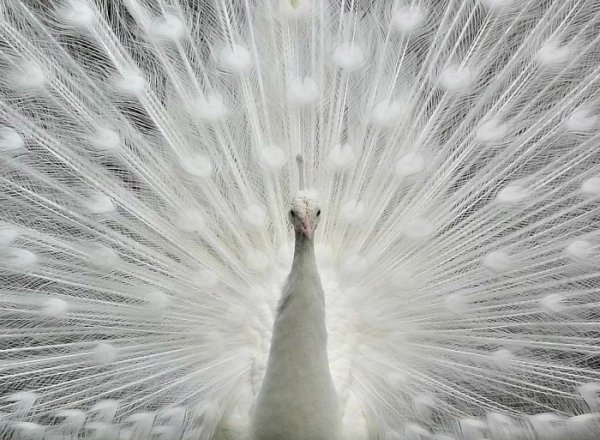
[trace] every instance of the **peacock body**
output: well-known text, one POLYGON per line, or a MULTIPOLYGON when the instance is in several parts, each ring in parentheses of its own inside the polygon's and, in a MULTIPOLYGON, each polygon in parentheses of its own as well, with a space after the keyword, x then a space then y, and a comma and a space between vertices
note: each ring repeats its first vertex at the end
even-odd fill
POLYGON ((0 6, 0 438, 11 440, 197 440, 230 439, 275 440, 285 425, 294 439, 314 440, 327 429, 342 440, 598 440, 600 434, 600 2, 592 0, 55 0, 5 0, 0 6), (306 181, 323 214, 310 248, 311 276, 298 276, 289 211, 298 183, 295 155, 303 154, 306 181), (306 285, 321 295, 308 298, 306 285))
POLYGON ((268 364, 254 410, 251 432, 251 438, 258 440, 280 439, 299 440, 339 440, 341 415, 336 391, 332 379, 328 360, 324 294, 317 267, 314 246, 314 234, 319 221, 321 212, 318 201, 305 190, 294 198, 290 212, 290 221, 294 225, 295 239, 294 256, 291 270, 284 287, 273 329, 268 364))

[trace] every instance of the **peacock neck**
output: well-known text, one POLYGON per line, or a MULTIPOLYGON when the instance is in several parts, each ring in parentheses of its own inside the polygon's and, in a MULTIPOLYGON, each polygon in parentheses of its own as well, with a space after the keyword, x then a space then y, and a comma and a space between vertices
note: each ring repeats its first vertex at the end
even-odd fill
POLYGON ((293 319, 295 320, 298 314, 306 315, 305 324, 315 326, 324 330, 325 326, 324 296, 315 256, 314 241, 309 239, 299 232, 295 233, 295 244, 294 255, 291 269, 284 288, 278 312, 279 319, 284 321, 288 319, 283 312, 291 305, 295 310, 293 319))
MULTIPOLYGON (((325 312, 324 295, 316 262, 314 246, 314 241, 297 232, 296 235, 294 256, 291 269, 283 291, 274 329, 273 343, 288 345, 297 347, 291 356, 309 356, 321 363, 327 363, 327 334, 325 322, 325 312)), ((290 354, 289 349, 284 351, 286 355, 290 354)))
POLYGON ((305 272, 307 270, 314 271, 313 273, 318 277, 314 247, 314 241, 307 238, 300 232, 295 232, 295 243, 294 256, 291 271, 293 273, 305 272))
POLYGON ((268 364, 256 407, 253 440, 283 439, 288 440, 336 440, 339 429, 340 417, 339 406, 328 363, 324 295, 315 259, 314 242, 297 233, 292 268, 286 281, 274 325, 268 364))

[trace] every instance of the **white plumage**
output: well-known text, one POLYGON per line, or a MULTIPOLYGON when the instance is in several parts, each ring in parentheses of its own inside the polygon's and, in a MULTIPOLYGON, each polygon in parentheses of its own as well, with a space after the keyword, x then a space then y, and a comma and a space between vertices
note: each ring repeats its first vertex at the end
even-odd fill
POLYGON ((324 294, 316 262, 314 247, 314 235, 321 213, 318 202, 309 192, 301 191, 293 200, 289 216, 295 231, 295 246, 292 267, 286 280, 274 325, 268 364, 252 416, 251 439, 256 440, 333 440, 340 439, 341 412, 337 395, 331 376, 328 358, 324 294))
MULTIPOLYGON (((595 440, 600 437, 600 3, 596 0, 118 0, 6 0, 0 6, 0 437, 9 439, 186 440, 223 438, 272 440, 281 432, 308 440, 314 435, 338 435, 344 440, 595 440), (314 236, 315 272, 319 270, 324 306, 292 305, 315 320, 319 338, 295 333, 277 309, 292 262, 294 236, 287 213, 298 188, 294 155, 303 154, 307 184, 317 191, 323 218, 314 236), (307 381, 275 380, 295 371, 286 367, 265 381, 272 341, 280 359, 296 359, 294 343, 316 348, 313 357, 306 356, 307 381), (297 395, 297 406, 319 414, 312 424, 310 412, 286 412, 276 405, 297 395), (321 387, 325 392, 311 400, 309 391, 321 387)), ((318 285, 304 277, 297 286, 318 285)))

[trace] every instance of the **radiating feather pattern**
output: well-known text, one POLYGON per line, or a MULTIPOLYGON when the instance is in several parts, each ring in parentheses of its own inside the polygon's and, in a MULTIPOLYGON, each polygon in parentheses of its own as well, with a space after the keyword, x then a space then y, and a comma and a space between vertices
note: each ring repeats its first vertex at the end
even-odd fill
POLYGON ((281 283, 291 264, 292 233, 287 221, 288 204, 296 186, 295 154, 305 155, 307 183, 317 190, 325 213, 317 234, 318 263, 326 295, 331 366, 342 401, 346 404, 353 438, 557 438, 592 438, 599 425, 598 298, 600 255, 600 102, 600 5, 595 0, 339 1, 59 1, 7 0, 0 8, 0 221, 1 309, 0 424, 10 438, 72 438, 78 431, 92 438, 211 438, 223 430, 243 431, 262 378, 281 283))

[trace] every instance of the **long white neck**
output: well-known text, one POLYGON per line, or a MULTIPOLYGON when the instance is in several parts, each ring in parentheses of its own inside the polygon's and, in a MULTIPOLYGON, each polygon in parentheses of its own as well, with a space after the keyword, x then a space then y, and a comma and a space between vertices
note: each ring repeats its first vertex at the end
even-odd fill
MULTIPOLYGON (((310 322, 314 325, 325 330, 325 309, 324 296, 319 273, 317 268, 314 247, 314 241, 307 239, 302 233, 296 232, 294 255, 291 269, 286 281, 278 311, 278 319, 288 305, 288 301, 293 298, 298 299, 304 298, 310 302, 314 309, 318 316, 313 316, 310 322)), ((320 344, 326 349, 327 341, 327 335, 325 331, 325 335, 320 344)))
POLYGON ((316 264, 313 242, 297 232, 294 258, 291 271, 286 281, 274 326, 268 365, 256 406, 253 433, 253 440, 336 440, 338 436, 341 413, 330 373, 327 351, 327 336, 323 290, 316 264))

